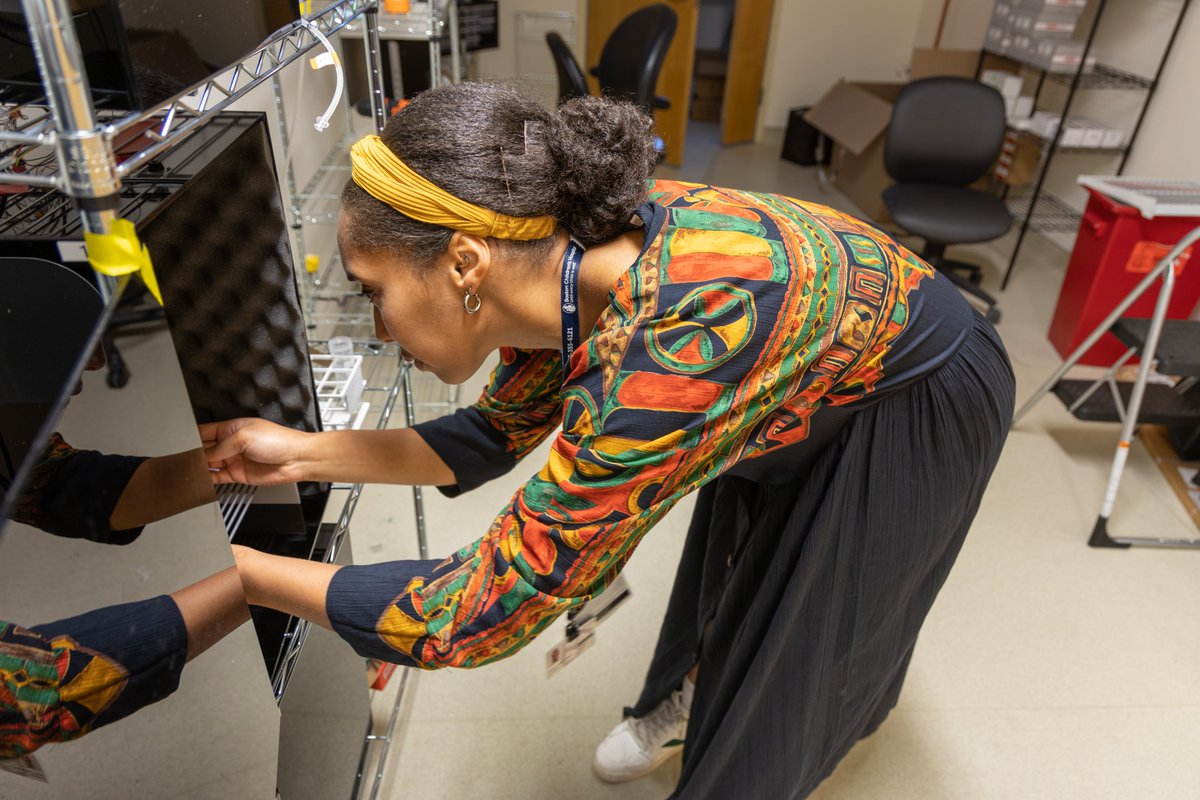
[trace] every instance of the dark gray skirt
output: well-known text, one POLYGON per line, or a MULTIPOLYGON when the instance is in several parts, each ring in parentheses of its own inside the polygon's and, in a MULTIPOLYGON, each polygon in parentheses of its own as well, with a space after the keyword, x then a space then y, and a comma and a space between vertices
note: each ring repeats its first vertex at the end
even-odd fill
POLYGON ((934 372, 873 402, 815 412, 812 441, 788 448, 792 461, 754 479, 725 475, 701 489, 657 647, 641 697, 629 714, 643 716, 680 685, 683 676, 697 661, 700 667, 676 798, 805 798, 835 767, 857 740, 873 732, 895 705, 920 628, 961 547, 1004 443, 1014 405, 1014 379, 1004 348, 992 327, 976 314, 974 328, 953 357, 934 372))

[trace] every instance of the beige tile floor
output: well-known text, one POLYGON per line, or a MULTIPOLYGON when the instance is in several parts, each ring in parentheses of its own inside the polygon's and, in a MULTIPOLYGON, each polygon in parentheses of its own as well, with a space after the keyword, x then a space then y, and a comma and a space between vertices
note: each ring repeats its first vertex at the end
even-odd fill
MULTIPOLYGON (((1100 551, 1084 546, 1097 509, 1117 432, 1114 425, 1076 423, 1051 397, 1014 430, 965 548, 924 629, 899 707, 876 734, 859 745, 813 796, 822 800, 850 800, 1200 798, 1200 623, 1200 554, 1162 550, 1100 551)), ((649 778, 614 788, 596 780, 589 769, 592 750, 639 692, 692 507, 685 501, 648 536, 626 569, 635 595, 600 631, 598 645, 553 679, 545 677, 544 654, 562 634, 561 621, 513 658, 477 671, 422 673, 410 681, 380 796, 397 800, 437 797, 545 798, 663 798, 679 773, 677 759, 649 778)), ((1060 361, 1044 336, 1064 267, 1065 253, 1034 236, 1024 248, 1019 272, 1001 301, 1005 316, 1000 329, 1013 359, 1022 400, 1060 361)), ((778 136, 760 144, 718 148, 710 130, 695 129, 683 170, 661 169, 663 175, 788 194, 852 210, 842 196, 819 188, 813 171, 778 159, 778 136)), ((477 537, 511 493, 539 464, 539 452, 508 476, 455 501, 426 493, 431 555, 442 554, 477 537)), ((1112 527, 1133 534, 1193 535, 1191 524, 1145 454, 1136 449, 1112 527)), ((359 561, 415 556, 411 492, 405 488, 368 488, 354 524, 354 548, 359 561)), ((962 256, 986 266, 985 286, 996 287, 1012 237, 990 246, 963 248, 962 256)), ((376 698, 377 716, 385 723, 389 692, 376 698)), ((469 400, 483 381, 479 375, 462 393, 469 400)))

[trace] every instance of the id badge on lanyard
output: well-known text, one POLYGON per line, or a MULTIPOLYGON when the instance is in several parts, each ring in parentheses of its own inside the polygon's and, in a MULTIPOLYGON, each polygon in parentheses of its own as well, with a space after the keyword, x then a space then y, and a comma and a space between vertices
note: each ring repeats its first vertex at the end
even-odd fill
POLYGON ((563 381, 567 377, 571 358, 580 341, 579 303, 578 292, 579 269, 584 251, 584 247, 572 238, 568 243, 562 264, 560 303, 562 338, 561 355, 563 381))

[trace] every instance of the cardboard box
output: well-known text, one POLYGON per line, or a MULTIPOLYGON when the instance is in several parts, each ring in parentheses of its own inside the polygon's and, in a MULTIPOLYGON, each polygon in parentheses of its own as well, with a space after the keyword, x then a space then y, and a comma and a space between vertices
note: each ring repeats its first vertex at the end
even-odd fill
POLYGON ((1028 130, 1045 139, 1049 140, 1054 138, 1061 120, 1060 115, 1050 111, 1036 111, 1029 120, 1028 130))
POLYGON ((985 49, 995 54, 1004 55, 1008 53, 1012 45, 1012 36, 1010 30, 1005 26, 995 25, 991 25, 987 30, 985 37, 985 49))
POLYGON ((1020 95, 1023 88, 1024 82, 1020 75, 1001 70, 990 69, 981 71, 980 81, 994 88, 1007 98, 1012 97, 1014 101, 1020 95))
POLYGON ((697 49, 695 54, 693 78, 714 77, 725 78, 727 70, 727 55, 719 50, 697 49))
MULTIPOLYGON (((882 191, 893 183, 885 171, 883 160, 885 132, 890 121, 893 104, 904 84, 855 82, 840 80, 803 116, 805 120, 832 139, 834 144, 831 166, 834 186, 859 207, 865 216, 884 223, 891 218, 882 200, 882 191)), ((979 51, 937 50, 914 50, 909 72, 911 79, 941 75, 974 76, 979 57, 979 51)))
POLYGON ((1049 10, 1040 14, 1027 12, 1023 10, 1014 14, 1012 18, 1012 27, 1015 32, 1032 36, 1039 39, 1070 39, 1074 34, 1078 18, 1078 13, 1049 10))
POLYGON ((1087 0, 1017 0, 1015 6, 1023 11, 1038 14, 1048 11, 1069 11, 1080 14, 1087 4, 1087 0))
POLYGON ((722 98, 697 98, 693 98, 691 109, 691 118, 698 121, 707 122, 719 122, 722 105, 722 98))
POLYGON ((725 86, 725 77, 696 77, 693 82, 693 97, 699 99, 719 99, 723 97, 725 86))
POLYGON ((1011 186, 1022 186, 1030 184, 1034 181, 1042 155, 1042 146, 1036 139, 1010 131, 1006 135, 1001 155, 998 159, 994 171, 997 178, 1011 186))
POLYGON ((1083 147, 1097 148, 1102 147, 1104 138, 1105 131, 1104 127, 1091 120, 1083 120, 1084 124, 1084 138, 1083 147))
POLYGON ((1082 121, 1075 119, 1070 119, 1064 123, 1059 140, 1059 145, 1063 147, 1081 147, 1085 146, 1085 139, 1087 127, 1082 121))

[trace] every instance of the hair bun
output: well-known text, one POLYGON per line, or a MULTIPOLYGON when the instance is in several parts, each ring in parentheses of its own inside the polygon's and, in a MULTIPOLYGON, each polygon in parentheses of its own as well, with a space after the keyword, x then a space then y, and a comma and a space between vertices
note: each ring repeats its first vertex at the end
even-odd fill
POLYGON ((648 182, 657 159, 653 119, 634 104, 588 96, 570 100, 558 109, 546 144, 559 169, 559 205, 554 214, 573 235, 585 245, 606 241, 628 229, 632 212, 645 201, 648 191, 648 182))

